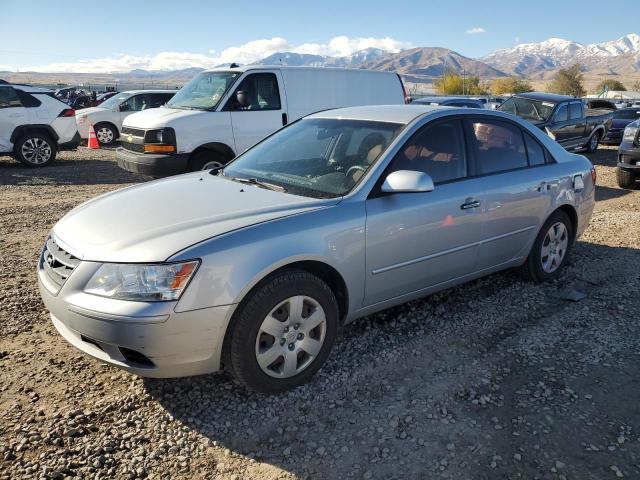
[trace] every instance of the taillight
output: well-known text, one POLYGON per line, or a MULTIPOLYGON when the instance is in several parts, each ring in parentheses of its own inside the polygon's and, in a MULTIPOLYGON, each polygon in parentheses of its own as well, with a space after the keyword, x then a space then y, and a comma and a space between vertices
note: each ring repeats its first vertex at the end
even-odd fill
POLYGON ((69 109, 65 109, 57 116, 60 117, 74 117, 76 113, 74 109, 72 108, 67 108, 69 109))
POLYGON ((592 167, 590 172, 591 174, 592 181, 594 186, 596 185, 596 181, 597 175, 595 167, 592 167))

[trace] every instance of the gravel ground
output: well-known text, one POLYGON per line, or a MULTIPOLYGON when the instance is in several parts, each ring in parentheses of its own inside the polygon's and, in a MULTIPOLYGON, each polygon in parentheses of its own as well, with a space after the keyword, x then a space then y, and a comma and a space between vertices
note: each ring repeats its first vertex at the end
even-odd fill
POLYGON ((147 179, 117 169, 110 150, 81 150, 62 154, 54 165, 38 170, 25 169, 8 158, 0 157, 0 304, 0 478, 252 478, 271 479, 312 478, 591 479, 640 478, 640 191, 624 191, 615 186, 615 149, 602 148, 591 157, 598 170, 597 206, 590 226, 576 246, 569 266, 556 282, 543 285, 524 283, 512 272, 501 273, 357 321, 342 332, 328 363, 311 383, 286 394, 268 397, 245 392, 224 375, 214 375, 172 380, 144 380, 80 355, 55 332, 37 293, 35 263, 48 229, 70 208, 95 195, 147 179), (562 300, 561 293, 568 286, 588 295, 578 303, 562 300))

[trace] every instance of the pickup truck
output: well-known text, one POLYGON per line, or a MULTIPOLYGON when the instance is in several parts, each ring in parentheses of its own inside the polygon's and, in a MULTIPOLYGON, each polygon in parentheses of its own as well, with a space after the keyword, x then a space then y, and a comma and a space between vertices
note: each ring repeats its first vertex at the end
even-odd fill
POLYGON ((612 112, 604 109, 588 109, 581 99, 568 96, 545 93, 532 92, 515 95, 505 101, 497 110, 515 115, 532 123, 545 132, 567 150, 578 150, 585 149, 589 152, 594 152, 610 128, 612 121, 612 112))

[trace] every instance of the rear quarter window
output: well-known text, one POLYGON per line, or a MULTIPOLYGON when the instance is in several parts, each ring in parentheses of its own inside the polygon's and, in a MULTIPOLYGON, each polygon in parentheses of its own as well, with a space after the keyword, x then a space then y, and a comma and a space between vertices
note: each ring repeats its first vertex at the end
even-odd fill
POLYGON ((15 89, 16 93, 20 99, 23 106, 29 108, 39 107, 41 105, 41 101, 34 96, 28 93, 18 89, 15 89))

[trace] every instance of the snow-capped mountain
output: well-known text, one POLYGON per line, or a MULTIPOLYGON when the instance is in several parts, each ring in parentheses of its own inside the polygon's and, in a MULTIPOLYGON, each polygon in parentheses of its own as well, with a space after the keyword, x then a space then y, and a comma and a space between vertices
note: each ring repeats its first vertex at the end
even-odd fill
POLYGON ((257 64, 274 65, 301 66, 326 67, 355 67, 367 61, 371 61, 382 56, 388 55, 390 52, 377 48, 368 48, 353 53, 347 56, 334 57, 321 55, 307 54, 292 52, 277 52, 257 62, 257 64))
MULTIPOLYGON (((608 66, 615 65, 618 57, 624 57, 625 61, 629 58, 628 64, 635 64, 640 53, 640 35, 633 33, 612 41, 587 45, 559 38, 551 38, 542 42, 520 44, 515 47, 497 50, 482 58, 483 61, 496 68, 510 73, 527 76, 534 76, 545 72, 544 71, 566 66, 578 62, 588 69, 600 66, 604 61, 608 66)), ((618 62, 623 66, 626 62, 618 62)))

